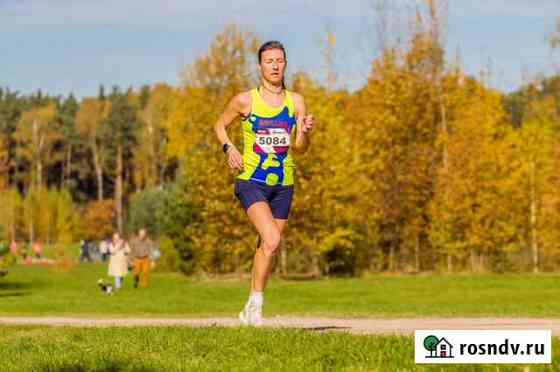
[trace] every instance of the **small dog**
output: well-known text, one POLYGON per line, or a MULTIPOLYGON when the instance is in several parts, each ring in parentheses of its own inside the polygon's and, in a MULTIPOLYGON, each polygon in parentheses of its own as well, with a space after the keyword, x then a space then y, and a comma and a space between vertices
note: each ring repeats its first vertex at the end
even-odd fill
POLYGON ((97 282, 102 291, 103 292, 109 295, 111 295, 114 293, 113 288, 113 286, 109 284, 105 284, 103 280, 104 279, 99 279, 98 282, 97 282))

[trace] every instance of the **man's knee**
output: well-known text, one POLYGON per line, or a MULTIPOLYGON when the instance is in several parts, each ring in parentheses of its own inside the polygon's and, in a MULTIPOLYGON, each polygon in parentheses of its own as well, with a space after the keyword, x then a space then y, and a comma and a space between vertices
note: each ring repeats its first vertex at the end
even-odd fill
POLYGON ((264 239, 263 240, 264 250, 264 254, 268 256, 272 256, 276 255, 280 247, 281 243, 281 236, 279 232, 275 231, 275 232, 270 234, 264 239))

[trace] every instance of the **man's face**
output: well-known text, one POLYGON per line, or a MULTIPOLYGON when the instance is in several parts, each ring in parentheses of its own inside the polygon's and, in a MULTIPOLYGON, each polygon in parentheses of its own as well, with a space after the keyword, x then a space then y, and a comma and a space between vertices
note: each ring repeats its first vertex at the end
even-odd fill
POLYGON ((138 234, 140 239, 144 239, 146 236, 146 230, 144 229, 140 229, 138 234))
POLYGON ((286 68, 286 62, 283 50, 277 49, 270 49, 272 50, 267 50, 262 53, 260 67, 261 73, 264 79, 275 85, 280 85, 284 77, 284 73, 286 68))

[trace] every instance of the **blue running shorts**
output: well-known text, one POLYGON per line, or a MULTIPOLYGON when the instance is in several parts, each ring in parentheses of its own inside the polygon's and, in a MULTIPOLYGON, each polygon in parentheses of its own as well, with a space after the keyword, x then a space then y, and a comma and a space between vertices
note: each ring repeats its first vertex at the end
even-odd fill
POLYGON ((272 212, 273 217, 277 219, 288 219, 293 197, 294 189, 293 185, 288 186, 280 185, 271 186, 264 184, 239 179, 235 181, 235 194, 241 203, 245 211, 253 204, 260 201, 267 202, 272 212))

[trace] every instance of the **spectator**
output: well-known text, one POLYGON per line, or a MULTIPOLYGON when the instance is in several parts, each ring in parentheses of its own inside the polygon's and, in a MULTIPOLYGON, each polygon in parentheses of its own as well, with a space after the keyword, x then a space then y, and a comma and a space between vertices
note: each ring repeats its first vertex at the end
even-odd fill
POLYGON ((115 277, 115 287, 117 290, 121 288, 123 283, 124 278, 128 272, 128 256, 130 253, 130 248, 127 242, 121 238, 120 233, 113 233, 113 239, 109 247, 110 256, 109 263, 109 268, 108 275, 115 277))
POLYGON ((102 240, 99 245, 99 249, 101 254, 101 260, 104 262, 106 262, 109 256, 109 247, 111 243, 111 242, 110 238, 105 238, 107 239, 102 240))
POLYGON ((42 257, 42 252, 43 248, 41 243, 36 241, 37 242, 33 242, 32 247, 32 251, 35 256, 37 259, 41 259, 42 257))
POLYGON ((13 239, 10 245, 10 250, 11 254, 15 257, 17 257, 18 253, 18 245, 15 239, 13 239))
POLYGON ((134 262, 134 287, 137 288, 140 281, 141 288, 147 288, 149 284, 150 271, 151 267, 150 258, 154 250, 154 243, 147 236, 147 232, 145 228, 141 228, 138 232, 138 234, 131 242, 132 254, 134 262))
POLYGON ((87 241, 83 240, 81 241, 80 252, 81 252, 80 257, 80 262, 85 262, 83 261, 92 262, 90 254, 89 245, 87 241))

